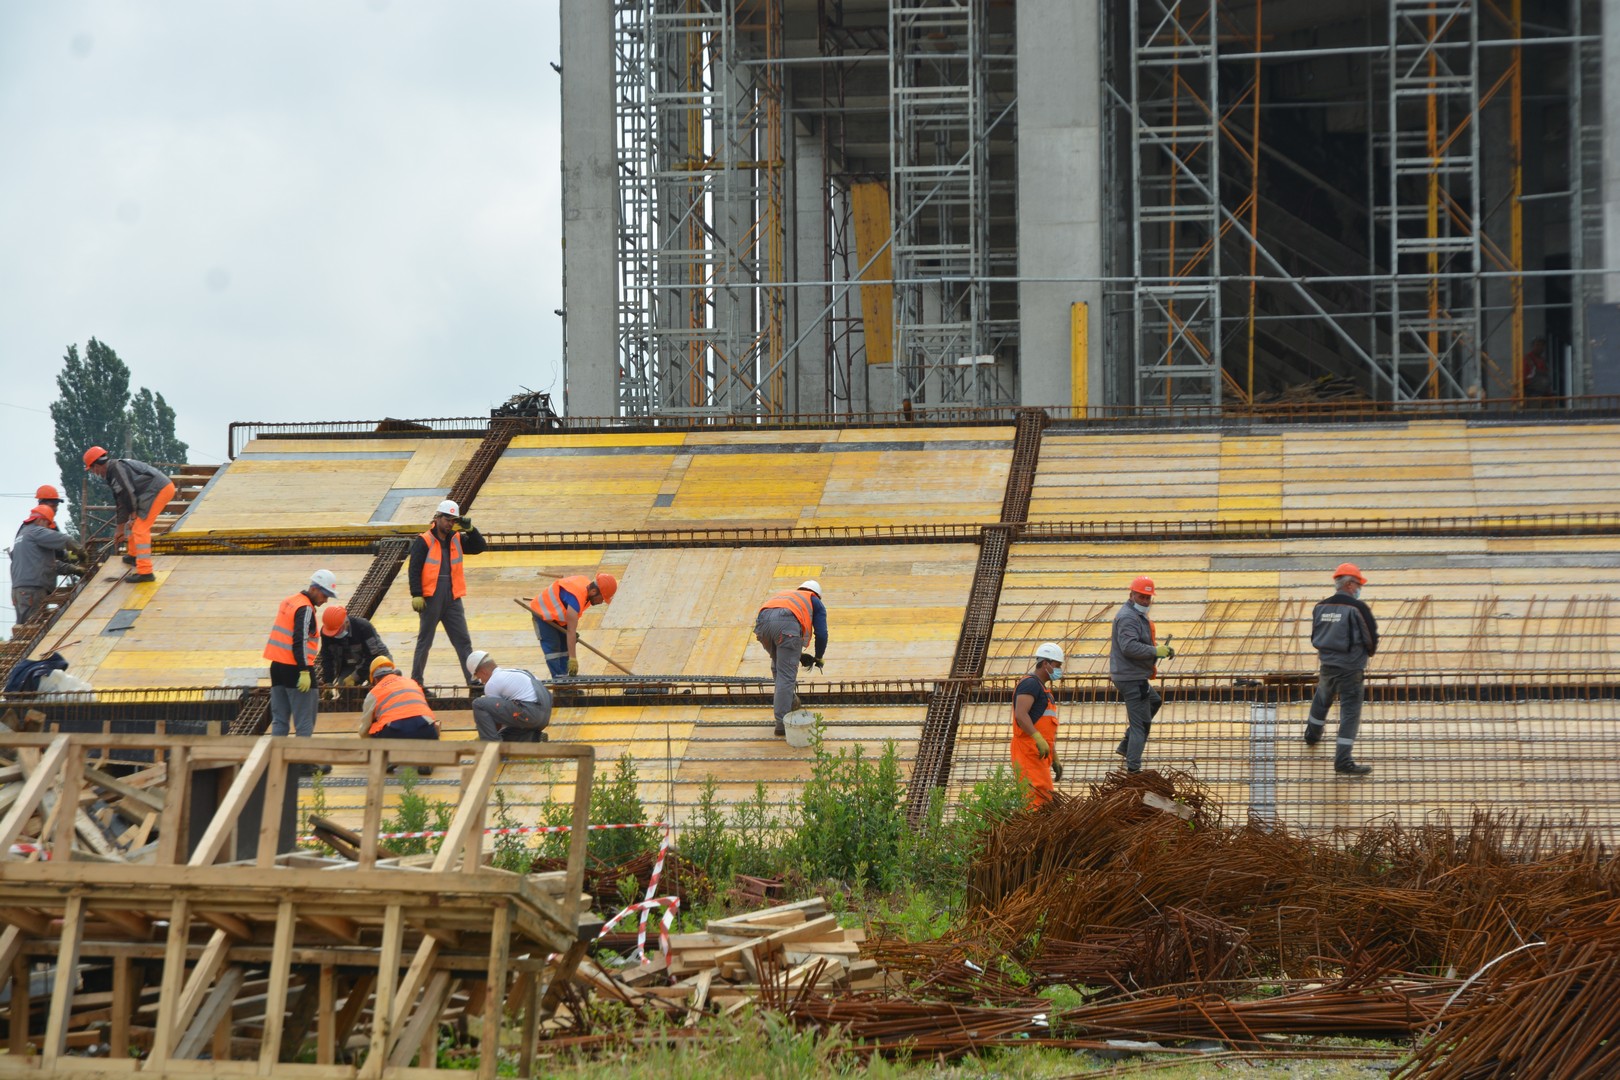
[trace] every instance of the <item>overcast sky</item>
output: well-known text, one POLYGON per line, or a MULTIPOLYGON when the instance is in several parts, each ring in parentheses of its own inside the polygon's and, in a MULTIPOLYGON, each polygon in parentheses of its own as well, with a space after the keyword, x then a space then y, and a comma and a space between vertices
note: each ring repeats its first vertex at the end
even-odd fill
POLYGON ((131 390, 143 385, 165 394, 196 462, 224 461, 228 422, 482 415, 523 386, 561 396, 559 137, 556 0, 0 0, 0 450, 3 454, 1 547, 8 544, 39 483, 59 483, 48 408, 66 347, 94 336, 115 349, 131 370, 131 390))

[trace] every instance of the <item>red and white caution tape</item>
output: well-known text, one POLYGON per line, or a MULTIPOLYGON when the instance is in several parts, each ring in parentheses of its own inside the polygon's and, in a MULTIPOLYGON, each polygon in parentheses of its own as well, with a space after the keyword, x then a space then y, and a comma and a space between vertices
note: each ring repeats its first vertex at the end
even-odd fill
MULTIPOLYGON (((573 825, 551 826, 492 828, 483 830, 485 835, 553 834, 572 831, 573 825)), ((378 839, 409 839, 442 837, 448 834, 444 829, 420 831, 380 833, 378 839)), ((623 824, 593 824, 585 827, 590 831, 642 828, 665 828, 665 822, 623 824)), ((318 839, 315 835, 300 836, 300 842, 313 842, 318 839)))
POLYGON ((666 896, 643 901, 627 906, 605 924, 598 936, 603 937, 621 920, 634 912, 640 912, 640 925, 636 954, 643 964, 649 963, 645 950, 646 923, 648 914, 659 906, 665 909, 660 926, 660 949, 667 957, 669 949, 669 933, 680 904, 679 896, 666 896))
POLYGON ((20 856, 36 855, 40 861, 48 861, 51 857, 49 851, 41 846, 25 842, 13 843, 10 849, 10 854, 20 856))

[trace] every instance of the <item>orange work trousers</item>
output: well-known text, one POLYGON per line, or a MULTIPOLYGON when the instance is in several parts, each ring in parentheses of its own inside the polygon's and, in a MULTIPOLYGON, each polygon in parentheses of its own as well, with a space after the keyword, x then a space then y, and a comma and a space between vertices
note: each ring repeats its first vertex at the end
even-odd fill
POLYGON ((158 493, 146 515, 131 517, 128 551, 136 560, 136 573, 144 575, 153 573, 151 537, 153 525, 175 494, 175 486, 171 483, 158 493))
MULTIPOLYGON (((1051 798, 1054 788, 1050 757, 1043 759, 1039 757, 1035 740, 1015 726, 1011 742, 1011 757, 1014 771, 1029 784, 1026 807, 1032 810, 1043 805, 1051 798)), ((1057 717, 1048 713, 1035 721, 1035 728, 1055 755, 1056 745, 1057 717)))

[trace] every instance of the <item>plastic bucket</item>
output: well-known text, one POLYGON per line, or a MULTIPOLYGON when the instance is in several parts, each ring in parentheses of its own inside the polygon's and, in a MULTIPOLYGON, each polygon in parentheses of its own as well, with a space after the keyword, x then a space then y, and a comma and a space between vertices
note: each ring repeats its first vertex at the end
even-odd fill
POLYGON ((786 740, 789 745, 799 749, 811 746, 815 720, 814 714, 808 710, 801 709, 787 713, 783 719, 786 740))

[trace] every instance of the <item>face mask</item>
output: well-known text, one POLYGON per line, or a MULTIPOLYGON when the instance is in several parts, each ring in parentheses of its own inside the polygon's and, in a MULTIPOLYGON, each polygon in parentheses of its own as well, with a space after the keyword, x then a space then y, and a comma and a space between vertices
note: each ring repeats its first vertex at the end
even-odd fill
POLYGON ((1144 605, 1131 601, 1132 605, 1136 610, 1145 615, 1149 612, 1149 606, 1144 605))
POLYGON ((1063 677, 1063 668, 1060 666, 1051 669, 1050 676, 1051 680, 1055 682, 1063 677))

